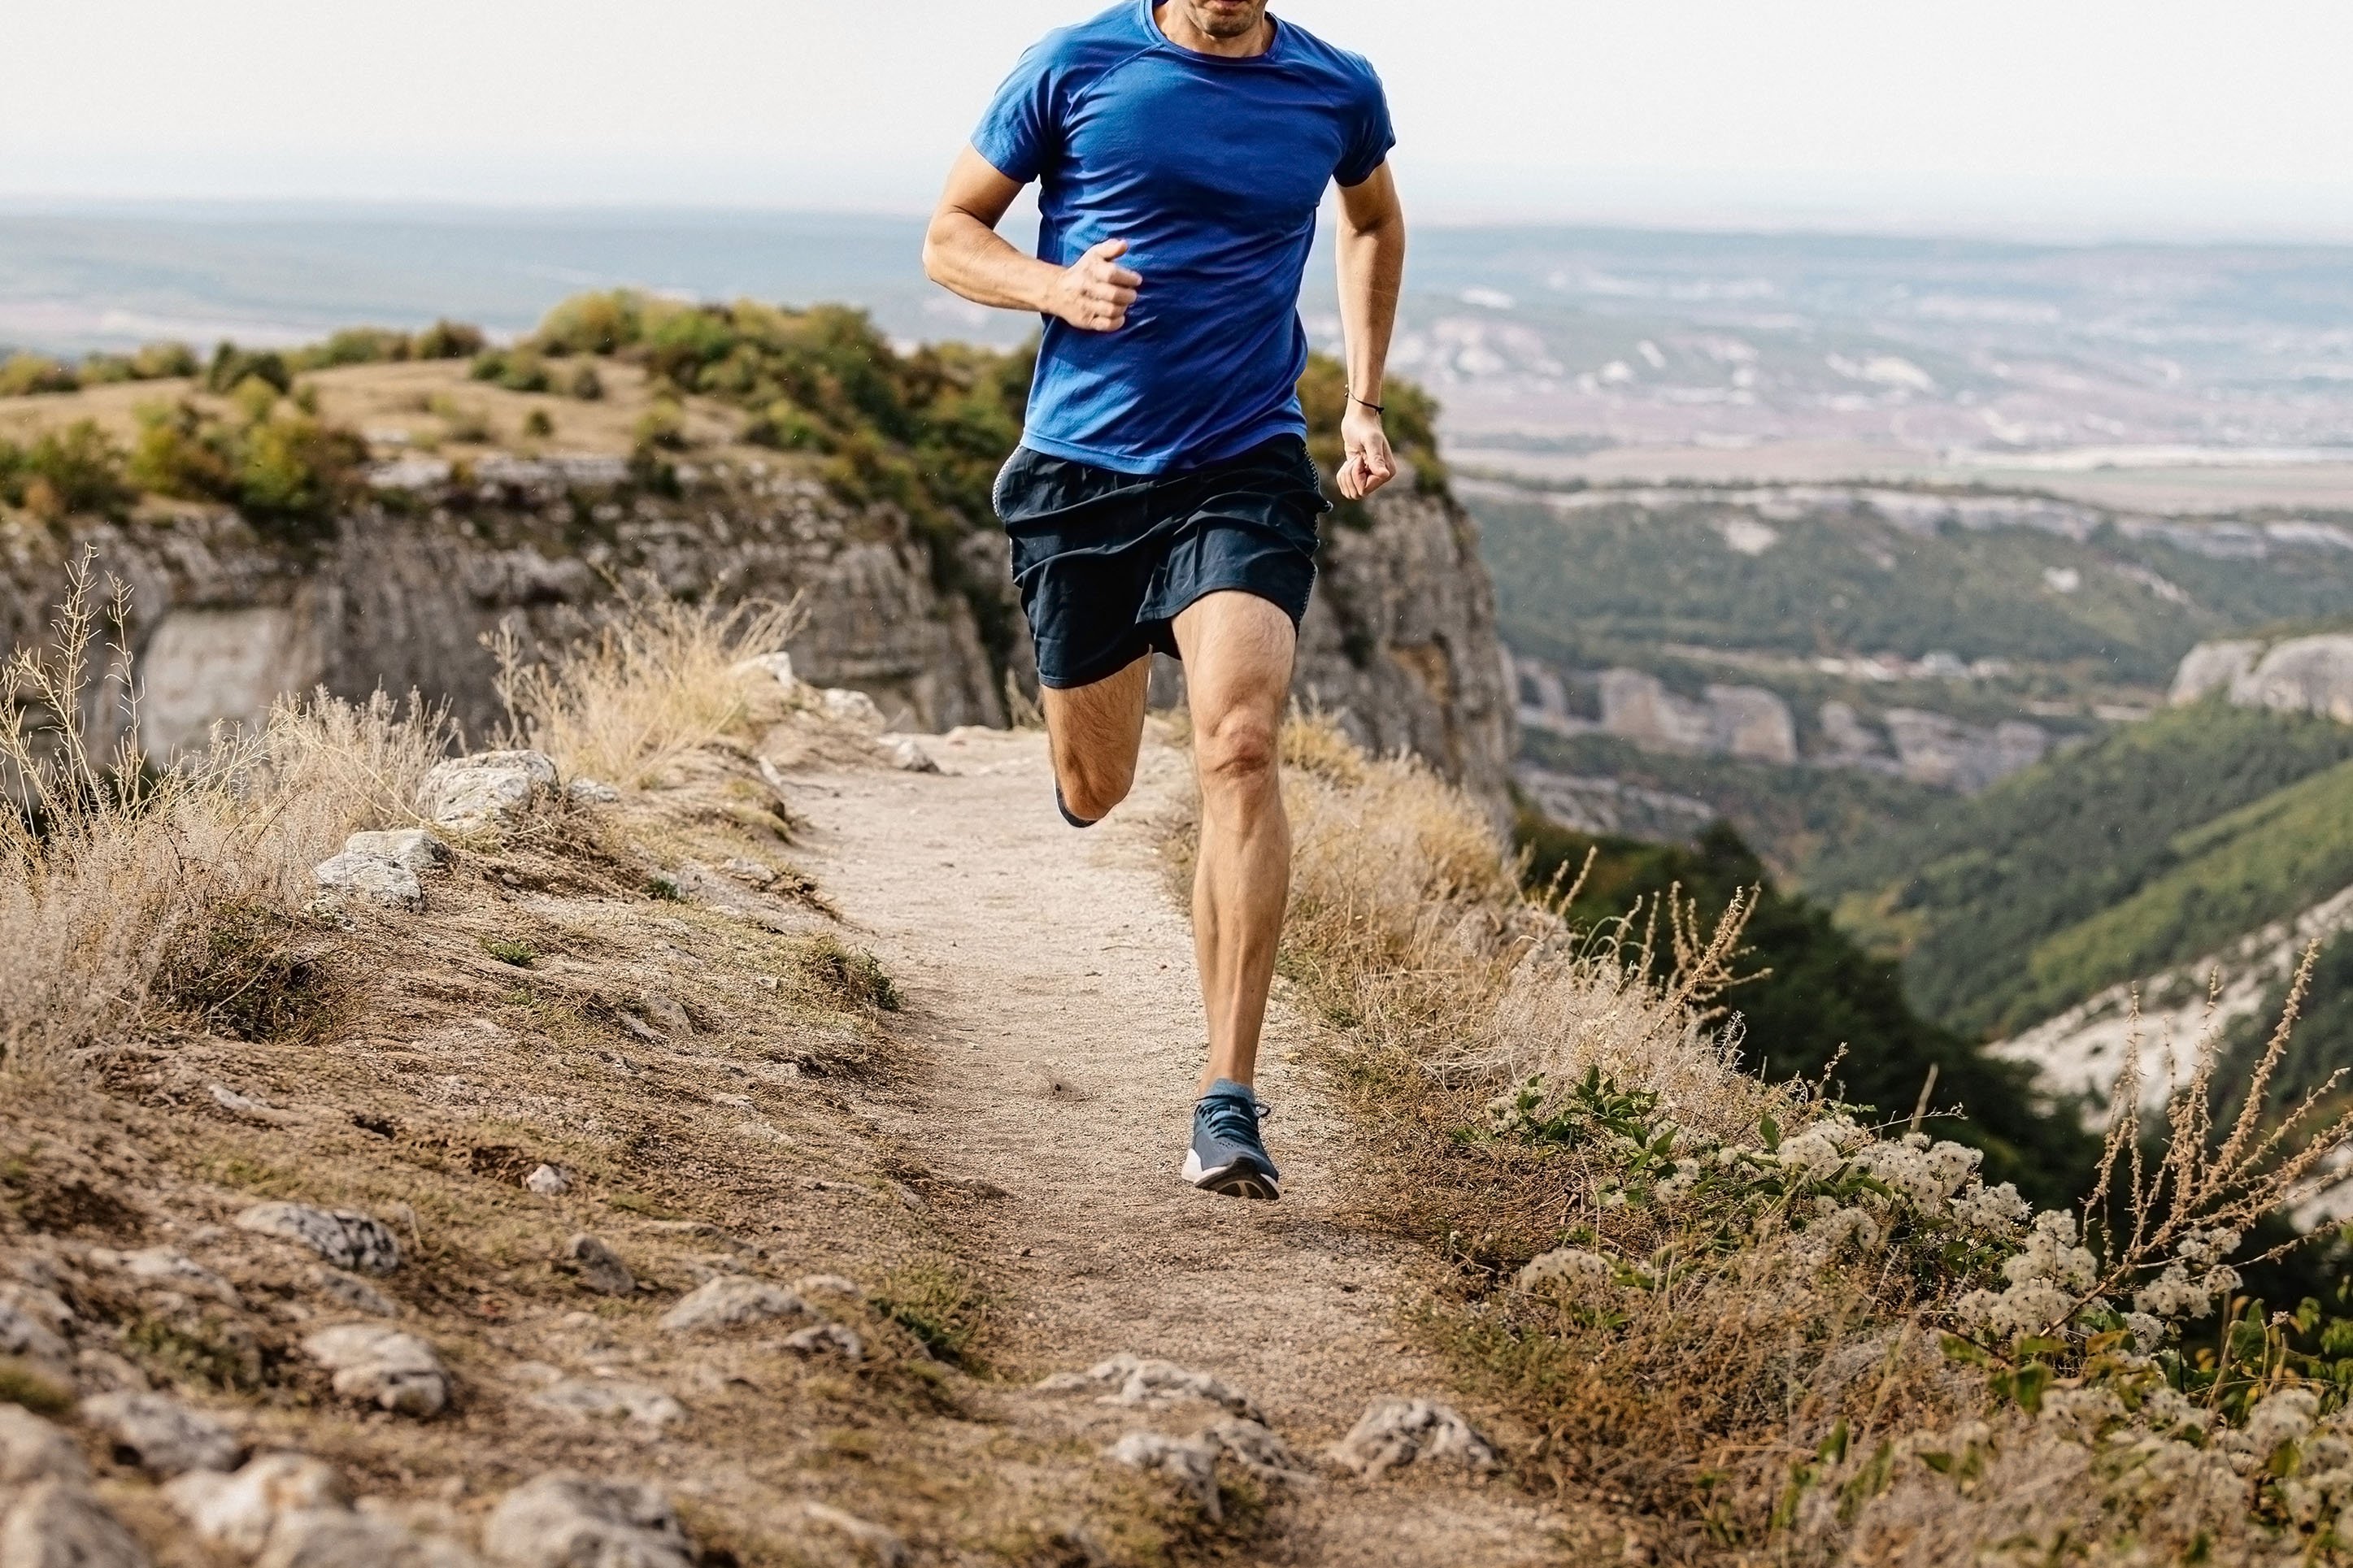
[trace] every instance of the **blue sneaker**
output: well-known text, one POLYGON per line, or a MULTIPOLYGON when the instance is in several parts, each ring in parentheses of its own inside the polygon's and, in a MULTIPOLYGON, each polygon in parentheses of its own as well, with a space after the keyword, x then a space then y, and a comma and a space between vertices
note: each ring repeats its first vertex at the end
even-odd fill
POLYGON ((1267 1153, 1258 1126, 1269 1112, 1257 1103, 1251 1089, 1220 1078, 1196 1105, 1191 1148, 1183 1165, 1182 1177, 1197 1188, 1229 1196, 1271 1201, 1281 1197, 1281 1174, 1267 1153))

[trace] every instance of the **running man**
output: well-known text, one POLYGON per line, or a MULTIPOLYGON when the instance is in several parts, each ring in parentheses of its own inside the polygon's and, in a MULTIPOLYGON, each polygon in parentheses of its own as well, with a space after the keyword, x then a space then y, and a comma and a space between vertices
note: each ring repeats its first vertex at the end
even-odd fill
POLYGON ((1291 837, 1278 784, 1278 734, 1313 583, 1324 498, 1295 389, 1308 355, 1296 302, 1326 186, 1339 185, 1338 272, 1349 385, 1337 489, 1351 500, 1372 494, 1397 473, 1381 419, 1382 386, 1405 255, 1405 226, 1386 159, 1395 141, 1381 82, 1365 61, 1268 14, 1268 0, 1124 0, 1092 20, 1052 34, 1021 58, 955 165, 924 243, 927 275, 969 300, 1046 317, 1023 442, 997 478, 994 503, 1011 540, 1013 576, 1033 631, 1060 808, 1072 826, 1092 826, 1127 796, 1139 753, 1153 651, 1184 660, 1203 816, 1193 912, 1209 1043, 1183 1177, 1215 1194, 1274 1200, 1281 1179, 1260 1134, 1255 1064, 1290 877, 1291 837), (1039 258, 1024 257, 995 231, 1019 190, 1040 184, 1039 258))

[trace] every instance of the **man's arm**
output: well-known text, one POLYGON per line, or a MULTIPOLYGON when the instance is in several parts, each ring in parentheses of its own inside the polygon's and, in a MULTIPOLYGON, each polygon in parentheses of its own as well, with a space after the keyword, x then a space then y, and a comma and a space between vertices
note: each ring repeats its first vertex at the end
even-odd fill
POLYGON ((1405 222, 1390 170, 1385 163, 1358 185, 1340 187, 1340 218, 1336 238, 1339 293, 1350 397, 1342 423, 1345 458, 1336 478, 1339 489, 1350 500, 1366 497, 1394 479, 1398 468, 1379 414, 1367 405, 1382 404, 1386 367, 1400 291, 1407 247, 1405 222))
POLYGON ((1123 327, 1143 279, 1116 262, 1128 247, 1124 240, 1103 240, 1066 269, 1023 255, 995 231, 1021 187, 968 146, 959 154, 924 239, 923 260, 927 277, 965 299, 988 307, 1032 310, 1055 316, 1086 331, 1111 331, 1123 327))

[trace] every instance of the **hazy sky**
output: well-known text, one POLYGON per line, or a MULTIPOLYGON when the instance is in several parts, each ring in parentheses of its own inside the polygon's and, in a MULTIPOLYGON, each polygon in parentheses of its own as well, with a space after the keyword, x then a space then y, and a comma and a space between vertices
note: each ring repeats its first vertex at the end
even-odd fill
MULTIPOLYGON (((2353 234, 2353 5, 2342 0, 1292 0, 1276 11, 1371 57, 1389 84, 1402 139, 1397 166, 1424 216, 1889 222, 1939 226, 2353 234)), ((1047 28, 1094 11, 1090 0, 12 0, 6 23, 10 103, 0 123, 0 196, 248 196, 511 202, 659 202, 916 210, 1018 50, 1047 28)))

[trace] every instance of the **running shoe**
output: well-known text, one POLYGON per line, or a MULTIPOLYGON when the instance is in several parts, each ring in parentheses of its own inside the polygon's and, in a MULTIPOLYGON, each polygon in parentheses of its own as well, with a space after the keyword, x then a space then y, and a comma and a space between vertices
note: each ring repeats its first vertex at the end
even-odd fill
POLYGON ((1251 1089, 1221 1078, 1197 1104, 1191 1144, 1182 1170, 1183 1179, 1198 1189, 1229 1196, 1271 1201, 1281 1196, 1281 1174, 1268 1155, 1260 1132, 1260 1123, 1269 1112, 1257 1102, 1251 1089))

